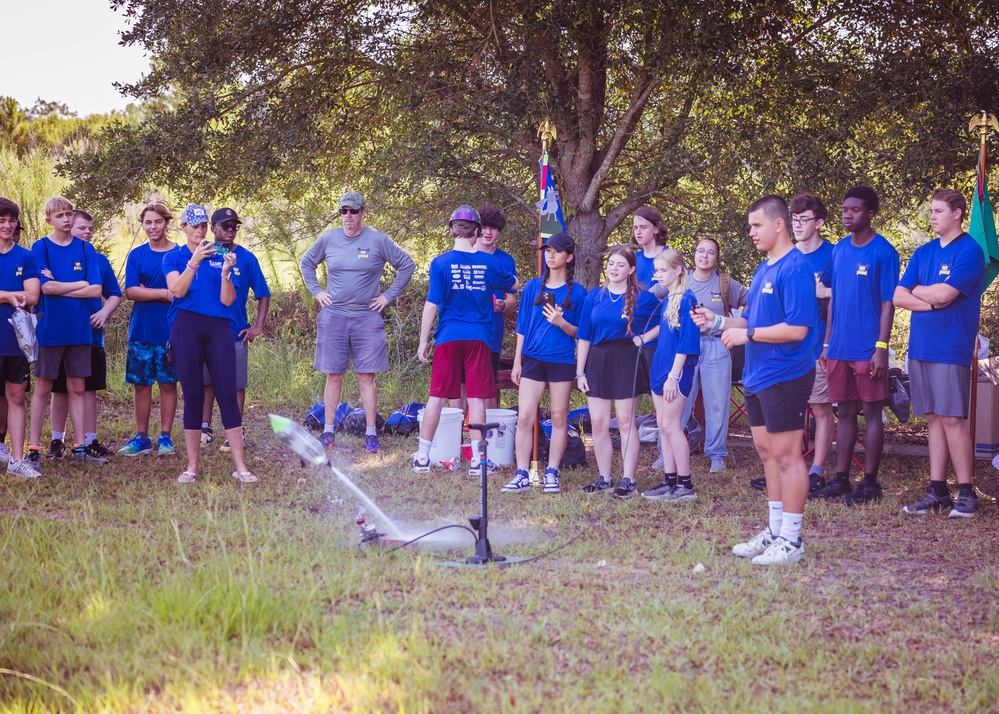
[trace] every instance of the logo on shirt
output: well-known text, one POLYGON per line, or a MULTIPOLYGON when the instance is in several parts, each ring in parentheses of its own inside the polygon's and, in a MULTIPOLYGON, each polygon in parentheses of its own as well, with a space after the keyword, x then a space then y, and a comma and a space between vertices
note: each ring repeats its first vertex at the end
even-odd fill
POLYGON ((939 274, 942 275, 949 276, 951 271, 950 270, 950 264, 942 264, 940 268, 939 274))
POLYGON ((367 259, 369 256, 369 249, 366 247, 361 248, 360 246, 357 250, 357 259, 367 259))
POLYGON ((23 266, 19 265, 16 267, 16 271, 15 276, 22 276, 23 272, 23 266))
POLYGON ((762 292, 764 294, 773 294, 773 282, 770 280, 766 280, 763 287, 762 292))
POLYGON ((74 259, 73 264, 73 270, 76 271, 81 271, 83 270, 82 263, 81 261, 75 261, 74 259))
POLYGON ((237 277, 239 277, 241 273, 240 272, 240 268, 237 266, 233 266, 232 271, 237 277))
POLYGON ((720 292, 712 292, 711 295, 711 301, 714 302, 722 302, 722 296, 720 292))
POLYGON ((859 276, 867 276, 868 274, 869 264, 858 264, 858 268, 856 274, 859 276))

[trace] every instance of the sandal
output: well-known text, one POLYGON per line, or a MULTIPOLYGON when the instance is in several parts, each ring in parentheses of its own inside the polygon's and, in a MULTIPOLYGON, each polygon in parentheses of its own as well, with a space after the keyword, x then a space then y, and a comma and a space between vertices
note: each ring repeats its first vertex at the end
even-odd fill
POLYGON ((231 476, 241 482, 246 483, 252 483, 258 480, 255 475, 250 472, 246 471, 242 472, 238 471, 233 471, 231 476))
POLYGON ((185 470, 178 478, 178 482, 183 483, 189 483, 195 481, 196 477, 196 473, 189 470, 185 470))

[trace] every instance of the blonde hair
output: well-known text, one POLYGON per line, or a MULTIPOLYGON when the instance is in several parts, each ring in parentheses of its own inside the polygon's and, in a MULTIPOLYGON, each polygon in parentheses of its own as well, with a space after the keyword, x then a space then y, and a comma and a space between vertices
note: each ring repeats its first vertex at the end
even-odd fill
POLYGON ((655 266, 671 270, 679 270, 679 275, 677 281, 670 290, 666 312, 667 323, 674 329, 680 326, 680 310, 683 296, 688 288, 688 275, 683 256, 679 251, 671 248, 666 248, 654 257, 653 262, 655 266))
POLYGON ((61 196, 55 196, 47 201, 45 208, 45 214, 46 218, 50 218, 55 213, 61 211, 74 211, 74 206, 69 200, 61 196))

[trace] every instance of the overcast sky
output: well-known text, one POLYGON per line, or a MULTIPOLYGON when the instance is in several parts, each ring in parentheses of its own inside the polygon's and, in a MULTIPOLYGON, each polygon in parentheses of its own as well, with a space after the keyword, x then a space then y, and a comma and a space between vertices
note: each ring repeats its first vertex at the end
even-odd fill
POLYGON ((81 116, 123 108, 130 102, 113 88, 112 82, 132 82, 148 71, 150 63, 139 48, 124 48, 119 45, 119 32, 126 28, 125 19, 110 9, 109 0, 0 0, 3 34, 3 47, 0 51, 0 96, 13 96, 23 107, 30 107, 37 98, 64 103, 81 116))

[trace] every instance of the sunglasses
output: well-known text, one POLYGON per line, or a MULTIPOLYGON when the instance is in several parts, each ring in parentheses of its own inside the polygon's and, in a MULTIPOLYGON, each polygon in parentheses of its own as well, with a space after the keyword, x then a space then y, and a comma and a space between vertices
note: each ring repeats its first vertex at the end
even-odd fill
POLYGON ((363 209, 357 209, 345 207, 340 207, 340 215, 344 215, 348 214, 355 215, 359 214, 363 209))
POLYGON ((214 224, 218 227, 226 231, 235 231, 239 230, 239 224, 234 222, 228 222, 220 224, 214 224))

